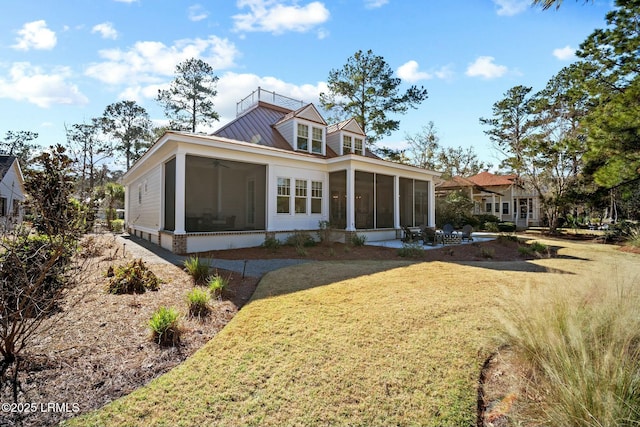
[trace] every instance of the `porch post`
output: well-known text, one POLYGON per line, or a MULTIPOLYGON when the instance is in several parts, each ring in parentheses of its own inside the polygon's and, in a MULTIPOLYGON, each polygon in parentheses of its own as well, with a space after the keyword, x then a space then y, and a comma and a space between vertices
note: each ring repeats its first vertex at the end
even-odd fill
POLYGON ((130 187, 128 184, 125 188, 124 208, 125 210, 124 214, 125 226, 125 230, 129 232, 129 203, 130 191, 130 187))
POLYGON ((428 227, 435 227, 435 188, 433 180, 428 181, 429 190, 428 195, 428 227))
POLYGON ((355 170, 351 166, 347 169, 346 178, 346 187, 347 195, 346 216, 347 216, 346 229, 348 231, 356 231, 355 224, 355 170))
POLYGON ((399 182, 400 177, 396 174, 394 177, 394 197, 393 201, 394 223, 394 229, 400 229, 400 180, 399 182))
POLYGON ((185 227, 185 205, 186 199, 185 195, 186 183, 186 153, 178 151, 176 155, 176 178, 175 199, 175 223, 174 234, 186 234, 185 227))

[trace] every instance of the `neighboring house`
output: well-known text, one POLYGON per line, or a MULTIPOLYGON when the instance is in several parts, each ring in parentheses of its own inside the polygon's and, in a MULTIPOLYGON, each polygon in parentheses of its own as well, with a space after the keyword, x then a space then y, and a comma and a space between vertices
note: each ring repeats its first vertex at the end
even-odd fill
POLYGON ((503 221, 514 222, 518 228, 526 228, 530 226, 539 226, 541 220, 539 199, 535 192, 526 190, 516 175, 498 175, 487 172, 482 172, 476 175, 466 178, 455 176, 450 180, 439 183, 435 188, 439 195, 445 195, 452 191, 458 190, 468 195, 474 203, 473 214, 477 215, 484 214, 494 215, 503 221))
POLYGON ((347 120, 336 125, 328 125, 313 104, 306 104, 259 88, 238 104, 238 117, 209 136, 173 131, 166 132, 124 175, 126 224, 128 231, 178 253, 189 253, 217 249, 258 246, 268 237, 284 239, 296 230, 316 231, 327 220, 342 239, 347 239, 356 232, 371 241, 396 238, 402 226, 433 226, 435 222, 435 181, 440 173, 382 160, 367 150, 365 134, 355 120, 347 120))
POLYGON ((13 156, 0 155, 0 230, 11 229, 17 224, 22 222, 24 211, 23 205, 25 198, 24 178, 17 158, 13 156))

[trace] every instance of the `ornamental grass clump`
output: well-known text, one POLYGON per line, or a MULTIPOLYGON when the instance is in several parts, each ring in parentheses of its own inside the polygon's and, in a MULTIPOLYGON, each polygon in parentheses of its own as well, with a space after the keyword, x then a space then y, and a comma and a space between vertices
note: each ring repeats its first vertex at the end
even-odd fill
POLYGON ((179 323, 179 313, 173 308, 161 307, 155 312, 154 312, 149 322, 149 326, 152 332, 152 339, 161 346, 174 346, 178 344, 180 340, 181 330, 179 323))
POLYGON ((205 290, 201 288, 193 288, 187 295, 187 300, 189 308, 189 316, 194 317, 200 318, 205 317, 210 313, 209 300, 209 293, 205 290))
POLYGON ((184 262, 185 269, 192 278, 195 284, 201 284, 205 283, 209 275, 209 263, 202 260, 196 256, 188 257, 184 262))
POLYGON ((535 387, 543 398, 540 417, 546 425, 603 426, 640 424, 640 328, 640 290, 638 285, 615 279, 610 281, 594 284, 555 282, 534 290, 528 287, 519 297, 510 296, 503 301, 501 313, 501 343, 513 349, 530 366, 535 387))
POLYGON ((224 277, 219 274, 214 275, 209 277, 207 281, 207 285, 211 294, 215 298, 221 298, 223 294, 228 287, 229 283, 229 279, 224 277))

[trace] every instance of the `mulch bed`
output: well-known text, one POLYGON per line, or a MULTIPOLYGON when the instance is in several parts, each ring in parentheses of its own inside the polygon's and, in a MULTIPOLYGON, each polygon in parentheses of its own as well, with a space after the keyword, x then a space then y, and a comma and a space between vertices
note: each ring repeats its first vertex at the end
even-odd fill
MULTIPOLYGON (((249 299, 258 283, 259 278, 250 277, 242 278, 240 274, 226 271, 217 272, 230 279, 229 298, 214 302, 211 315, 204 319, 182 318, 183 334, 178 347, 164 348, 151 341, 148 322, 153 312, 161 306, 174 307, 181 313, 187 313, 186 295, 194 286, 191 279, 182 268, 162 262, 147 265, 163 282, 157 291, 149 291, 140 295, 110 295, 104 291, 108 279, 103 276, 110 265, 123 265, 132 259, 128 253, 124 256, 112 235, 98 235, 92 245, 99 249, 95 255, 78 261, 83 263, 80 284, 69 291, 61 312, 47 321, 34 337, 33 342, 25 356, 25 369, 20 376, 22 387, 18 402, 42 404, 54 403, 67 404, 71 412, 37 412, 26 415, 20 425, 29 426, 53 425, 64 419, 96 409, 132 391, 169 370, 183 361, 216 335, 249 299)), ((317 260, 408 260, 398 255, 398 249, 372 246, 354 246, 336 243, 299 249, 285 245, 275 250, 255 248, 214 251, 202 255, 224 259, 266 259, 287 258, 317 260)), ((535 256, 523 257, 517 250, 519 242, 503 240, 452 246, 425 251, 418 261, 500 261, 521 260, 535 256)), ((16 420, 9 414, 0 412, 0 425, 13 425, 16 420)), ((13 402, 9 387, 4 387, 0 394, 0 402, 13 402)))

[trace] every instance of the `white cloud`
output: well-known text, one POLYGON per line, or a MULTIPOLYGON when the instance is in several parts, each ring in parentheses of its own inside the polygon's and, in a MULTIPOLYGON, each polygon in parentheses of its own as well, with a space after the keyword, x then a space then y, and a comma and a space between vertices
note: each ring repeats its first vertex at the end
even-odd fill
POLYGON ((365 6, 365 8, 369 9, 373 9, 381 7, 388 3, 388 0, 364 0, 365 6))
POLYGON ((501 16, 512 16, 520 13, 525 11, 531 2, 528 0, 492 0, 498 7, 497 14, 501 16))
POLYGON ((207 39, 192 39, 178 40, 171 47, 159 42, 148 41, 138 42, 128 50, 114 49, 103 50, 98 53, 105 61, 92 64, 86 69, 85 74, 106 83, 114 85, 128 84, 132 87, 142 84, 158 84, 167 80, 167 77, 174 75, 176 64, 193 57, 202 59, 210 65, 217 71, 234 66, 239 53, 234 44, 225 39, 212 36, 207 39))
POLYGON ((109 22, 105 22, 95 25, 92 29, 91 33, 99 33, 102 38, 115 40, 118 36, 118 33, 113 26, 113 24, 109 22))
POLYGON ((287 31, 302 32, 306 32, 319 25, 325 22, 329 19, 330 13, 323 3, 315 1, 303 6, 297 4, 285 5, 282 1, 276 0, 238 0, 237 4, 239 8, 249 7, 250 13, 234 15, 235 26, 234 27, 236 31, 258 32, 269 32, 275 34, 281 34, 287 31))
POLYGON ((558 48, 553 50, 553 54, 557 59, 562 60, 571 60, 575 58, 575 52, 576 50, 568 45, 562 48, 558 48))
POLYGON ((200 5, 196 4, 191 6, 188 9, 188 16, 190 20, 195 22, 200 21, 205 19, 209 16, 209 12, 200 5))
POLYGON ((18 31, 19 37, 16 38, 17 43, 11 47, 20 50, 28 50, 32 49, 45 50, 49 50, 54 48, 57 42, 56 33, 47 28, 46 21, 42 20, 25 23, 21 30, 18 31))
POLYGON ((48 108, 55 104, 72 105, 83 105, 88 103, 87 97, 81 93, 76 85, 66 82, 71 75, 71 70, 67 67, 56 68, 49 73, 44 72, 42 68, 34 66, 27 62, 19 62, 12 65, 7 78, 0 77, 0 97, 29 102, 43 108, 48 108))
POLYGON ((402 79, 412 83, 416 82, 420 80, 427 80, 433 78, 431 74, 422 71, 418 71, 420 65, 414 60, 410 60, 404 64, 399 67, 397 71, 397 75, 402 79))
POLYGON ((495 58, 490 56, 480 56, 472 63, 467 67, 466 75, 472 77, 482 77, 488 79, 497 78, 503 76, 509 70, 506 66, 494 64, 495 58))

